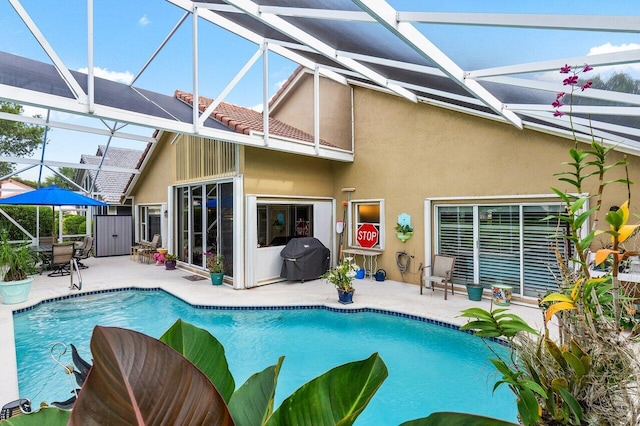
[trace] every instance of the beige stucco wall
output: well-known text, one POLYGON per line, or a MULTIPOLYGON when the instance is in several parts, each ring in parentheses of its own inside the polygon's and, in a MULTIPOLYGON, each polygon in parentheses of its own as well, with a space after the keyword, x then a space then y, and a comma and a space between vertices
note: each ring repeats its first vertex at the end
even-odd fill
POLYGON ((327 160, 273 151, 264 149, 245 147, 244 166, 244 191, 248 194, 332 197, 334 185, 331 171, 331 162, 327 160))
MULTIPOLYGON (((346 197, 340 188, 353 186, 357 190, 351 195, 352 199, 385 199, 386 251, 379 259, 379 266, 385 268, 390 278, 400 280, 401 276, 396 265, 395 252, 403 250, 414 256, 410 272, 415 272, 418 264, 424 261, 424 199, 435 197, 458 197, 551 194, 550 186, 569 191, 575 190, 559 180, 554 174, 568 169, 560 163, 570 160, 567 152, 573 145, 573 141, 529 130, 521 130, 509 125, 420 103, 414 104, 398 97, 356 87, 354 95, 355 105, 355 163, 334 163, 334 195, 339 206, 346 197), (411 214, 415 232, 413 237, 405 243, 400 242, 393 229, 401 212, 411 214)), ((626 198, 626 186, 613 185, 607 191, 603 206, 620 205, 626 198)), ((640 159, 630 156, 629 174, 632 181, 640 182, 640 159)), ((625 171, 621 169, 609 175, 607 179, 623 177, 625 171)), ((640 189, 632 187, 632 199, 640 200, 640 189)), ((418 275, 409 273, 406 277, 408 282, 418 282, 418 275)), ((593 194, 597 188, 590 184, 584 190, 593 194)), ((611 160, 623 159, 618 152, 611 160)), ((589 145, 581 144, 581 148, 587 149, 589 145)))
POLYGON ((136 204, 146 204, 151 203, 158 204, 167 202, 167 187, 175 183, 175 145, 171 145, 170 142, 173 138, 174 134, 164 132, 156 146, 131 194, 134 198, 136 204))
MULTIPOLYGON (((344 149, 351 150, 352 144, 351 133, 351 90, 349 86, 341 85, 321 77, 320 84, 320 138, 333 145, 344 149)), ((313 74, 304 73, 286 95, 286 101, 278 103, 271 112, 271 116, 296 127, 310 134, 314 135, 314 107, 313 74)))

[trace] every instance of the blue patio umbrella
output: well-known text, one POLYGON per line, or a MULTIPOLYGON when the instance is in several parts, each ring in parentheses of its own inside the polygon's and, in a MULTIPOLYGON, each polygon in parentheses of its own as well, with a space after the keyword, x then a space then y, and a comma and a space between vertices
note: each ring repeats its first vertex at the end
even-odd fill
MULTIPOLYGON (((54 206, 108 206, 108 204, 69 190, 52 185, 53 186, 44 187, 5 198, 0 200, 0 205, 41 205, 52 206, 52 211, 54 206)), ((54 214, 54 223, 55 221, 55 212, 54 214)))
POLYGON ((53 186, 44 187, 5 198, 0 200, 0 204, 7 205, 38 205, 61 206, 109 206, 106 203, 83 195, 75 192, 52 185, 53 186))

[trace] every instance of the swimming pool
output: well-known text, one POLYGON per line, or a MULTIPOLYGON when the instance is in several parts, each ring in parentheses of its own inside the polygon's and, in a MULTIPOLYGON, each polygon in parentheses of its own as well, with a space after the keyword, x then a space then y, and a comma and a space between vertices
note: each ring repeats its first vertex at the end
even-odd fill
MULTIPOLYGON (((130 290, 82 296, 43 304, 33 309, 14 314, 14 320, 20 396, 31 398, 35 407, 42 401, 62 401, 70 396, 71 385, 68 376, 48 356, 54 342, 75 343, 84 359, 90 359, 89 344, 93 326, 97 324, 130 328, 158 338, 179 318, 208 330, 224 345, 230 368, 238 388, 250 375, 276 363, 279 356, 286 355, 276 391, 276 406, 301 385, 337 365, 367 357, 378 351, 390 371, 388 377, 355 424, 362 425, 395 425, 407 420, 423 417, 434 411, 465 411, 516 421, 516 411, 513 394, 504 387, 491 394, 495 378, 493 366, 486 360, 491 355, 480 339, 456 330, 414 319, 371 312, 336 312, 322 307, 301 307, 294 309, 198 309, 162 291, 130 290)), ((496 344, 495 349, 506 354, 506 349, 496 344)))

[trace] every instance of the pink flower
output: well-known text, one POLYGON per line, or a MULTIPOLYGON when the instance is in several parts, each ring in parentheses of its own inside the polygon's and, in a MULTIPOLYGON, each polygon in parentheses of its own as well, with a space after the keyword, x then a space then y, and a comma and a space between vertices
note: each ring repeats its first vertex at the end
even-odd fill
POLYGON ((567 94, 564 92, 559 92, 558 94, 557 92, 556 99, 559 99, 565 96, 567 94))
POLYGON ((571 66, 567 65, 569 64, 564 64, 566 65, 562 67, 561 68, 559 72, 565 74, 571 72, 571 66))
POLYGON ((563 105, 565 105, 558 99, 556 99, 552 104, 552 105, 554 108, 558 108, 562 106, 563 105))
POLYGON ((573 75, 563 80, 563 85, 573 85, 577 84, 578 80, 578 76, 577 75, 573 75))
POLYGON ((564 115, 563 113, 558 110, 557 109, 554 113, 554 117, 560 117, 564 115))
POLYGON ((592 84, 592 81, 587 81, 587 83, 585 83, 585 84, 581 86, 581 91, 585 91, 583 90, 590 88, 592 84))
POLYGON ((589 65, 585 63, 582 72, 587 72, 593 70, 593 68, 589 66, 589 65))

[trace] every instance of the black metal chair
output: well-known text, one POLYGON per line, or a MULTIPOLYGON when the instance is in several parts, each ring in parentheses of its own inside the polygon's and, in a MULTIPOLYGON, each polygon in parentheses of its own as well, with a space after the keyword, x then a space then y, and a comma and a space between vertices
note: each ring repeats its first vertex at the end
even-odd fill
POLYGON ((74 244, 54 244, 52 247, 52 254, 50 267, 53 271, 47 275, 53 277, 70 275, 70 263, 73 258, 74 252, 74 244))

